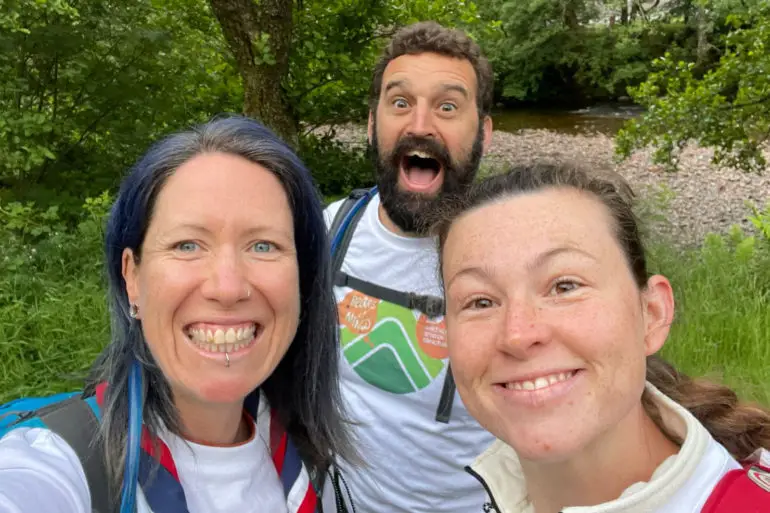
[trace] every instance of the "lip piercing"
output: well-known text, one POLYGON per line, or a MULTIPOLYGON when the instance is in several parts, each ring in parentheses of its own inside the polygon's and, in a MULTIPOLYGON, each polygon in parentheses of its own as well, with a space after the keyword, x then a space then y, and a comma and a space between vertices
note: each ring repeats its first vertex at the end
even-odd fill
POLYGON ((226 368, 229 368, 230 366, 230 360, 228 352, 225 352, 226 365, 226 368))

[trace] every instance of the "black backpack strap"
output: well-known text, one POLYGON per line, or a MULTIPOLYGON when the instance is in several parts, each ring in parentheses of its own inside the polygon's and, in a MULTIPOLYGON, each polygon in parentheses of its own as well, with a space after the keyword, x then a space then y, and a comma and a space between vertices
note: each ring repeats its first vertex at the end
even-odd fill
POLYGON ((87 480, 91 497, 92 513, 110 513, 117 510, 117 501, 111 501, 110 490, 106 469, 103 458, 103 445, 97 435, 98 431, 99 421, 91 408, 81 396, 76 396, 40 410, 37 415, 46 426, 66 441, 79 458, 87 480))
POLYGON ((444 299, 436 296, 424 295, 400 291, 359 279, 341 271, 337 271, 334 278, 334 285, 342 287, 350 287, 370 296, 411 309, 416 309, 431 318, 444 314, 444 299))
POLYGON ((449 423, 453 406, 456 386, 451 369, 451 365, 447 364, 447 369, 442 391, 436 413, 435 421, 445 423, 449 423))

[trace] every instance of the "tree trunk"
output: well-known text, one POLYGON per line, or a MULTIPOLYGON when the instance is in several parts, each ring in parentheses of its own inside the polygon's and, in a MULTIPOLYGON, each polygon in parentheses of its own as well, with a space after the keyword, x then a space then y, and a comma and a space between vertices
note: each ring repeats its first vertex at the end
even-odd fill
POLYGON ((244 114, 259 120, 269 127, 291 145, 296 145, 297 123, 283 93, 282 84, 288 72, 291 41, 293 0, 208 0, 221 27, 228 45, 234 56, 244 86, 244 114), (265 58, 262 41, 266 35, 269 56, 265 58))
POLYGON ((696 11, 697 25, 697 44, 696 57, 698 65, 703 65, 707 60, 710 47, 708 37, 711 29, 707 13, 703 4, 699 4, 696 11))
POLYGON ((563 21, 566 26, 571 29, 577 28, 579 23, 577 10, 578 8, 576 0, 569 0, 564 4, 563 11, 563 21))

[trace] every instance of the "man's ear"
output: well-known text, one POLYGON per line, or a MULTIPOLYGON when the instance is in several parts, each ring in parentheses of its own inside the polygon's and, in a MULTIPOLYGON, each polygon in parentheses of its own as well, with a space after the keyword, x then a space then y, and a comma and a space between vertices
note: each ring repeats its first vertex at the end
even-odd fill
MULTIPOLYGON (((126 291, 128 298, 130 304, 138 305, 140 295, 138 273, 138 265, 133 250, 130 248, 125 248, 122 255, 122 273, 126 286, 126 291)), ((141 315, 141 308, 139 311, 139 315, 141 315)))
POLYGON ((374 128, 374 117, 372 111, 370 110, 369 112, 367 130, 367 134, 369 145, 370 143, 371 145, 374 128))
POLYGON ((491 116, 486 115, 483 120, 483 152, 486 153, 491 145, 493 128, 493 124, 491 116))
POLYGON ((646 288, 643 292, 643 313, 645 321, 645 351, 648 356, 657 353, 663 346, 669 334, 675 311, 675 304, 672 286, 666 278, 660 275, 655 275, 648 280, 646 288))

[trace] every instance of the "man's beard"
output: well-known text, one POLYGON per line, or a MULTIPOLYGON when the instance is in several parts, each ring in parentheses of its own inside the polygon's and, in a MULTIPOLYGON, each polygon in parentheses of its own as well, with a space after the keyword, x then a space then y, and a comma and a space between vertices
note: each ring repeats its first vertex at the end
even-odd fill
POLYGON ((453 159, 446 147, 432 137, 406 136, 399 139, 393 149, 386 154, 380 155, 375 123, 369 152, 375 168, 379 195, 381 203, 391 221, 404 232, 423 236, 427 234, 432 214, 445 195, 461 193, 472 183, 476 175, 483 152, 483 125, 480 124, 471 150, 461 162, 453 159), (419 151, 429 154, 439 162, 443 168, 443 181, 438 193, 431 195, 403 190, 398 185, 401 164, 405 156, 411 151, 419 151))

